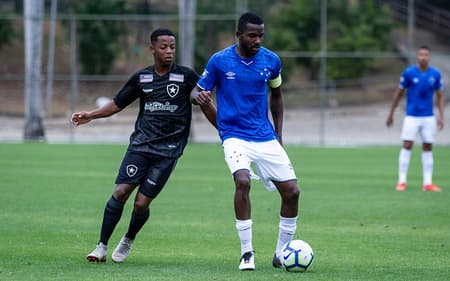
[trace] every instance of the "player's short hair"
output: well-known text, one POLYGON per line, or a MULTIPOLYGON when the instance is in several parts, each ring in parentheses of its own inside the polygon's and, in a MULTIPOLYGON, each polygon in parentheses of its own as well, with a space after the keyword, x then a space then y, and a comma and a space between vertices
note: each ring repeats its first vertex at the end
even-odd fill
POLYGON ((431 51, 429 47, 427 45, 424 45, 420 46, 418 50, 427 50, 429 53, 431 51))
POLYGON ((165 28, 158 28, 151 33, 150 38, 151 43, 153 44, 157 41, 159 36, 163 36, 168 35, 166 36, 171 36, 175 37, 174 33, 169 29, 165 28))
POLYGON ((252 12, 247 12, 243 14, 239 17, 237 29, 240 33, 241 32, 245 31, 247 23, 253 24, 260 25, 264 23, 262 18, 252 12))

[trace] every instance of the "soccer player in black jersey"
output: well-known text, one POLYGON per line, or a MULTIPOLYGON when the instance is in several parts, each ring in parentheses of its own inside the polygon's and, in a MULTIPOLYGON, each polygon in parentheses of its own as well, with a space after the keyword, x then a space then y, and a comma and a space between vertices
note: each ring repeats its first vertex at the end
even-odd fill
POLYGON ((199 77, 192 69, 175 64, 174 59, 176 50, 174 33, 167 29, 156 29, 150 36, 150 50, 154 59, 154 64, 135 73, 131 77, 117 94, 112 101, 101 107, 92 111, 84 111, 73 113, 71 120, 75 126, 85 124, 94 119, 107 117, 119 112, 134 101, 139 98, 140 102, 140 109, 135 124, 135 131, 131 134, 129 145, 118 172, 115 189, 104 210, 103 222, 101 228, 100 238, 95 250, 87 255, 87 261, 105 262, 108 242, 115 228, 121 217, 125 203, 135 188, 139 187, 134 200, 134 207, 127 232, 122 238, 112 254, 112 261, 117 262, 123 262, 128 257, 136 235, 149 218, 150 212, 150 204, 163 188, 183 151, 188 141, 192 111, 190 99, 190 92, 195 87, 199 77))

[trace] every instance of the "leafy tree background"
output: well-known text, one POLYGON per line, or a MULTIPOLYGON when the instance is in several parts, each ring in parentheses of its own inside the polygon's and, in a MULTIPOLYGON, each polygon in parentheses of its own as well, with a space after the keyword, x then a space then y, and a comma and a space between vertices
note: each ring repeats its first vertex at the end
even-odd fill
MULTIPOLYGON (((234 20, 220 21, 198 21, 196 24, 195 60, 195 69, 200 72, 202 71, 211 55, 225 47, 229 46, 235 42, 236 25, 236 21, 239 16, 238 14, 234 20)), ((197 14, 226 14, 230 15, 236 13, 235 1, 200 0, 197 0, 197 14)), ((256 13, 262 16, 265 22, 268 15, 267 7, 271 7, 275 4, 273 0, 247 0, 248 10, 256 13)))
POLYGON ((13 25, 11 21, 6 19, 0 19, 0 48, 5 45, 9 44, 13 39, 16 35, 13 25))
MULTIPOLYGON (((376 51, 383 51, 390 48, 389 36, 392 25, 388 8, 384 7, 378 8, 372 0, 362 1, 350 1, 328 0, 327 51, 363 52, 376 51)), ((272 12, 272 23, 274 27, 272 33, 273 40, 270 41, 270 46, 277 50, 318 52, 320 48, 320 1, 298 0, 294 1, 287 1, 279 5, 272 12)), ((373 64, 373 59, 369 58, 352 59, 348 58, 328 58, 327 79, 335 79, 354 78, 362 76, 373 64)), ((284 64, 285 75, 289 76, 297 64, 304 66, 311 71, 311 78, 315 79, 318 75, 318 58, 299 58, 294 61, 290 61, 284 64)))
MULTIPOLYGON (((123 25, 121 21, 90 20, 78 21, 79 50, 81 67, 82 72, 86 74, 107 74, 111 69, 120 51, 120 36, 123 32, 123 25)), ((98 1, 79 1, 74 3, 74 10, 76 14, 116 14, 127 13, 126 1, 108 0, 100 0, 98 1)))
MULTIPOLYGON (((327 51, 337 51, 354 52, 383 51, 390 48, 388 35, 391 27, 390 16, 387 7, 378 8, 373 0, 361 1, 328 0, 328 34, 327 51)), ((316 52, 320 50, 320 1, 297 0, 279 1, 275 2, 267 0, 248 0, 248 10, 257 12, 263 17, 266 23, 266 36, 264 44, 275 51, 283 50, 316 52)), ((111 69, 116 59, 120 53, 125 51, 121 39, 126 33, 126 23, 115 21, 90 20, 78 22, 80 60, 82 72, 86 74, 107 74, 111 69)), ((197 21, 196 26, 195 61, 195 68, 198 72, 202 71, 209 57, 215 52, 235 42, 235 20, 223 20, 221 21, 197 21)), ((370 58, 328 58, 327 79, 340 79, 361 77, 373 64, 374 60, 370 58)), ((101 0, 99 1, 79 1, 74 3, 74 11, 78 14, 123 14, 130 13, 132 8, 141 1, 130 3, 123 0, 101 0)), ((232 15, 236 12, 235 1, 197 0, 197 14, 205 15, 210 14, 232 15)), ((317 79, 319 68, 319 58, 298 58, 283 61, 284 75, 286 79, 300 66, 307 68, 312 79, 317 79)))

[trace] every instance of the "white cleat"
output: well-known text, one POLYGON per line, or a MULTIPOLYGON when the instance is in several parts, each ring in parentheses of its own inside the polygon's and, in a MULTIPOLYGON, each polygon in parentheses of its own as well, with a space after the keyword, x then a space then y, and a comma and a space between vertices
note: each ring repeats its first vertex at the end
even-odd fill
POLYGON ((102 262, 106 262, 106 260, 107 246, 101 242, 99 242, 99 243, 96 247, 96 249, 91 252, 91 253, 87 255, 86 259, 90 262, 98 262, 96 263, 102 262))
POLYGON ((250 251, 243 254, 240 260, 239 270, 244 271, 244 270, 248 270, 251 271, 255 269, 254 256, 254 251, 250 251))
POLYGON ((112 260, 117 263, 121 263, 125 261, 129 255, 134 241, 124 236, 123 236, 119 243, 112 254, 112 260))

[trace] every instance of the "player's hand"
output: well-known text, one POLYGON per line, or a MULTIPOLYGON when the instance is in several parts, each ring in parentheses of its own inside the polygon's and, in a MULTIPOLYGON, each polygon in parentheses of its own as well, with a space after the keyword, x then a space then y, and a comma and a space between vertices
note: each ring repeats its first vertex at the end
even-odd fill
POLYGON ((194 103, 198 105, 202 105, 210 103, 212 100, 211 95, 211 91, 203 91, 203 90, 195 93, 192 98, 193 98, 194 103))
POLYGON ((91 121, 91 118, 89 118, 89 113, 87 112, 77 112, 72 114, 71 119, 72 124, 78 127, 80 125, 85 124, 91 121))
POLYGON ((392 116, 388 116, 387 120, 386 121, 386 126, 388 127, 392 127, 393 125, 393 120, 392 116))
POLYGON ((444 121, 442 117, 439 117, 438 122, 438 129, 441 130, 444 128, 444 121))

